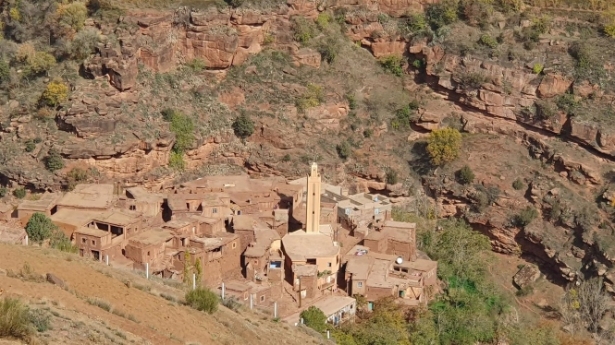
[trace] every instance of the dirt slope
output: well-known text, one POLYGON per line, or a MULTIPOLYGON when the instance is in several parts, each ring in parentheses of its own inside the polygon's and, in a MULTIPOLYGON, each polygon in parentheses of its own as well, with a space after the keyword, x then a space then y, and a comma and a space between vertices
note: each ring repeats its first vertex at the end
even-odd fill
POLYGON ((107 344, 111 343, 158 344, 268 344, 275 338, 277 344, 298 344, 323 342, 289 326, 273 322, 271 318, 257 313, 241 310, 237 313, 222 306, 215 315, 208 315, 160 297, 160 293, 178 298, 184 295, 182 291, 158 282, 148 281, 129 272, 106 267, 101 264, 86 261, 76 256, 45 249, 0 244, 0 291, 4 291, 2 296, 16 296, 29 303, 30 307, 47 310, 52 316, 52 329, 39 336, 45 344, 107 344), (54 273, 66 282, 66 289, 44 282, 36 282, 26 278, 12 277, 11 271, 19 272, 23 267, 26 262, 38 274, 54 273), (87 302, 93 299, 105 301, 112 305, 111 312, 87 302))

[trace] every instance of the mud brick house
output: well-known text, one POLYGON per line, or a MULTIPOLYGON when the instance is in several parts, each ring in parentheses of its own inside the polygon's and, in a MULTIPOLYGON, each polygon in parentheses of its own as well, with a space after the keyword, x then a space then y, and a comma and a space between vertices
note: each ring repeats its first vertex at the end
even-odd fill
MULTIPOLYGON (((326 315, 326 322, 338 326, 347 322, 354 322, 356 311, 356 301, 354 298, 341 296, 326 296, 312 305, 320 310, 326 315)), ((301 311, 286 318, 285 321, 292 323, 296 323, 300 322, 300 317, 301 311)))
MULTIPOLYGON (((289 273, 290 283, 294 286, 299 285, 299 277, 296 272, 305 270, 299 266, 313 266, 316 270, 317 285, 319 290, 329 289, 334 290, 336 278, 340 265, 340 248, 337 242, 333 241, 331 234, 321 233, 320 216, 321 177, 317 165, 313 162, 307 182, 306 215, 306 229, 293 232, 283 237, 282 242, 283 251, 286 257, 285 262, 285 269, 289 273)), ((314 272, 311 268, 308 272, 314 272)), ((309 279, 313 279, 311 275, 309 279)))
POLYGON ((246 305, 250 304, 250 295, 252 295, 252 301, 253 305, 270 305, 272 302, 280 297, 272 293, 272 287, 267 284, 257 284, 253 282, 245 282, 236 280, 224 281, 225 289, 225 298, 230 297, 235 299, 246 305))
POLYGON ((403 303, 414 306, 427 302, 429 295, 427 291, 428 287, 435 285, 437 281, 436 275, 437 267, 437 262, 424 259, 417 259, 413 261, 407 261, 399 260, 397 256, 377 253, 364 246, 354 246, 344 258, 345 276, 347 293, 351 296, 358 295, 364 296, 367 300, 369 310, 373 309, 373 302, 381 298, 391 296, 397 297, 403 303))
POLYGON ((128 243, 125 248, 125 256, 134 262, 134 268, 144 270, 146 262, 150 264, 152 273, 154 274, 167 268, 171 263, 169 257, 165 257, 167 248, 177 248, 179 242, 174 233, 170 229, 156 228, 140 234, 129 239, 128 243))
POLYGON ((79 249, 81 255, 87 257, 91 257, 97 260, 102 260, 108 255, 110 259, 114 259, 124 254, 124 249, 128 243, 128 239, 144 231, 143 225, 143 218, 141 214, 117 209, 112 210, 94 215, 91 220, 75 231, 75 244, 79 249))
MULTIPOLYGON (((283 256, 281 252, 281 242, 279 234, 273 229, 264 229, 255 231, 255 241, 250 243, 243 254, 244 260, 244 269, 246 273, 246 278, 251 281, 260 282, 269 280, 269 275, 270 267, 274 270, 282 270, 283 256), (269 261, 273 258, 273 262, 269 261)), ((273 280, 276 283, 281 283, 280 277, 283 272, 276 274, 273 280)))
POLYGON ((158 193, 152 193, 141 187, 132 187, 124 190, 124 194, 119 197, 117 207, 128 210, 142 213, 146 218, 149 225, 158 225, 163 222, 162 215, 163 207, 166 197, 166 195, 158 193))
POLYGON ((24 226, 29 220, 31 216, 35 213, 41 213, 47 216, 51 216, 57 212, 58 210, 57 202, 62 198, 62 195, 57 193, 43 193, 38 200, 25 200, 20 203, 17 208, 17 217, 24 226))
POLYGON ((161 225, 162 228, 169 230, 178 237, 181 242, 181 246, 187 246, 190 238, 198 235, 199 229, 199 221, 190 217, 181 217, 183 218, 174 219, 161 225))
POLYGON ((318 267, 315 265, 297 265, 291 267, 292 277, 293 290, 298 293, 299 293, 301 298, 307 298, 311 299, 320 296, 320 290, 318 284, 319 277, 318 276, 318 267))
POLYGON ((390 219, 391 215, 392 205, 388 198, 383 195, 364 193, 354 195, 350 195, 344 200, 340 200, 337 205, 337 212, 338 222, 347 229, 353 231, 360 227, 372 227, 381 225, 385 221, 390 219))
POLYGON ((235 234, 241 237, 242 246, 241 251, 245 251, 249 244, 256 241, 256 231, 264 230, 270 230, 267 224, 255 215, 241 215, 233 216, 230 223, 232 229, 235 234))
POLYGON ((194 215, 188 217, 197 222, 198 226, 197 235, 202 236, 211 237, 215 237, 226 232, 225 220, 218 218, 212 218, 194 215))
POLYGON ((375 252, 393 255, 401 257, 405 260, 416 260, 416 224, 386 220, 382 226, 374 231, 369 231, 368 235, 363 240, 363 245, 375 252))
POLYGON ((222 236, 211 238, 204 238, 192 237, 188 246, 190 250, 195 250, 194 255, 194 259, 199 258, 203 265, 203 283, 208 286, 216 286, 220 284, 225 277, 240 273, 241 267, 241 241, 238 235, 227 233, 222 236))
POLYGON ((218 193, 214 194, 172 194, 167 197, 167 208, 162 217, 167 220, 184 217, 192 215, 196 215, 211 218, 217 218, 226 219, 232 215, 232 211, 230 205, 230 199, 226 198, 223 193, 218 193))
POLYGON ((259 218, 266 223, 267 226, 277 232, 280 238, 285 236, 289 231, 289 209, 276 209, 271 212, 265 212, 260 214, 259 218))

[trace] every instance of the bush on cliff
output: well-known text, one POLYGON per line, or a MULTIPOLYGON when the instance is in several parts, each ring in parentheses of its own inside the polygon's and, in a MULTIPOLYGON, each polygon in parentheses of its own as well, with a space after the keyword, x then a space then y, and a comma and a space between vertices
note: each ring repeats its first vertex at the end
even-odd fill
POLYGON ((246 113, 242 113, 239 117, 236 118, 232 125, 235 134, 240 138, 244 139, 250 136, 254 133, 255 127, 254 123, 246 113))
POLYGON ((36 212, 38 213, 34 213, 28 222, 25 229, 31 241, 41 243, 45 240, 51 237, 53 233, 57 227, 48 217, 41 213, 36 212))
POLYGON ((442 165, 451 161, 457 158, 461 148, 462 138, 460 133, 457 129, 451 128, 435 129, 430 135, 427 147, 427 150, 431 158, 431 162, 435 165, 442 165))

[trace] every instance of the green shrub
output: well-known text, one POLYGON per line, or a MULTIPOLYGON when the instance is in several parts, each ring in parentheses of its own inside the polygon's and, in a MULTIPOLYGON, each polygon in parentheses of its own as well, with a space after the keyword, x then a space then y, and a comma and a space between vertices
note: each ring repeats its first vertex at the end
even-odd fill
POLYGON ((57 227, 52 221, 52 220, 42 213, 36 212, 31 217, 26 225, 25 229, 31 241, 41 243, 45 240, 51 237, 57 227))
POLYGON ((386 177, 386 183, 389 184, 394 185, 398 183, 398 173, 394 169, 388 168, 390 169, 387 169, 385 177, 386 177))
POLYGON ((254 133, 255 128, 255 124, 251 119, 246 113, 242 113, 239 117, 236 118, 232 125, 235 135, 240 138, 244 139, 250 136, 254 133))
POLYGON ((366 138, 370 138, 373 134, 373 130, 370 128, 368 128, 363 131, 363 136, 366 138))
POLYGON ((291 157, 290 154, 286 154, 282 157, 282 161, 284 162, 288 162, 291 161, 291 157))
MULTIPOLYGON (((9 80, 10 73, 10 69, 9 65, 4 59, 0 58, 0 84, 1 84, 9 80)), ((0 39, 1 41, 1 37, 0 39)))
POLYGON ((238 311, 241 307, 242 306, 240 302, 233 296, 229 297, 231 298, 226 298, 222 303, 224 306, 233 311, 238 311))
POLYGON ((18 188, 14 190, 13 189, 13 194, 16 198, 21 199, 23 199, 26 195, 26 190, 23 188, 18 188))
POLYGON ((319 14, 316 20, 316 23, 321 30, 327 28, 332 19, 330 14, 326 12, 323 12, 319 14))
POLYGON ((60 229, 56 228, 52 232, 50 239, 50 247, 59 250, 63 252, 74 253, 78 253, 78 247, 74 246, 71 241, 60 229))
POLYGON ((25 143, 25 151, 28 152, 33 152, 36 147, 36 145, 33 140, 27 140, 25 143))
POLYGON ((28 340, 34 331, 31 322, 29 311, 27 307, 17 299, 5 298, 0 303, 0 338, 11 337, 24 340, 28 340))
POLYGON ((408 129, 415 113, 418 108, 418 102, 413 101, 399 109, 395 112, 395 116, 391 123, 393 129, 408 129))
POLYGON ((539 63, 535 63, 533 66, 532 70, 534 74, 541 74, 544 68, 544 66, 543 65, 539 63))
POLYGON ((498 44, 497 40, 491 36, 487 34, 484 34, 480 36, 479 43, 483 45, 493 49, 497 48, 498 44))
POLYGON ((528 206, 522 210, 521 211, 521 212, 513 217, 513 224, 516 226, 520 227, 524 227, 531 223, 539 214, 537 210, 534 207, 528 206))
POLYGON ((464 73, 459 76, 459 82, 463 87, 471 89, 477 89, 481 87, 487 80, 486 76, 479 72, 467 72, 469 73, 464 73))
POLYGON ((354 110, 358 107, 358 103, 354 95, 350 94, 348 94, 345 96, 348 102, 348 105, 350 110, 354 110))
POLYGON ((301 312, 300 316, 303 320, 305 325, 321 333, 327 330, 327 323, 326 325, 327 318, 323 311, 318 308, 314 306, 310 306, 309 308, 301 312))
POLYGON ((111 304, 108 302, 104 300, 96 298, 89 298, 87 301, 88 303, 92 305, 97 306, 102 309, 108 312, 111 312, 112 308, 113 308, 111 304))
POLYGON ((196 72, 200 72, 206 68, 206 64, 204 60, 197 58, 194 59, 186 63, 186 67, 196 72))
POLYGON ((334 39, 328 39, 328 40, 319 46, 319 51, 321 55, 321 59, 326 62, 330 64, 334 62, 338 54, 339 48, 338 44, 337 43, 334 39))
POLYGON ((413 33, 417 33, 422 32, 426 29, 428 24, 427 22, 427 18, 421 13, 417 13, 415 14, 411 14, 408 19, 406 24, 409 30, 413 33))
POLYGON ((573 94, 566 93, 561 95, 556 99, 556 104, 559 109, 566 112, 569 115, 574 115, 580 105, 573 94))
POLYGON ((608 36, 611 37, 615 37, 615 23, 610 24, 606 25, 603 28, 604 33, 608 36))
POLYGON ((44 332, 50 329, 50 315, 46 311, 39 309, 34 309, 29 312, 29 319, 31 324, 35 327, 38 332, 44 332))
POLYGON ((8 188, 4 187, 0 187, 0 197, 5 197, 8 193, 8 188))
POLYGON ((183 153, 173 151, 170 153, 169 160, 169 167, 176 170, 180 170, 180 171, 185 169, 185 162, 183 158, 183 153))
POLYGON ((427 147, 427 151, 431 158, 431 162, 435 165, 441 165, 450 162, 458 157, 461 146, 462 137, 458 130, 453 128, 435 129, 430 135, 427 147))
POLYGON ((97 31, 93 28, 88 27, 78 32, 75 36, 73 40, 70 44, 69 52, 71 57, 76 60, 80 61, 85 59, 95 52, 95 48, 99 41, 99 36, 97 31))
POLYGON ((464 184, 464 185, 472 183, 474 180, 475 176, 473 172, 469 166, 466 165, 456 172, 456 176, 459 183, 464 184))
POLYGON ((403 72, 403 68, 402 65, 403 61, 402 57, 398 56, 392 55, 383 58, 379 61, 381 66, 388 72, 394 75, 398 76, 402 76, 403 72))
POLYGON ((442 27, 453 23, 458 20, 457 8, 457 4, 453 1, 444 1, 439 3, 429 5, 427 8, 425 13, 429 23, 434 31, 442 27))
POLYGON ((554 104, 548 101, 543 100, 539 100, 535 102, 536 110, 536 115, 539 120, 547 120, 551 118, 557 114, 557 109, 554 104))
POLYGON ((44 160, 45 166, 49 171, 53 172, 63 168, 64 166, 63 160, 59 152, 55 149, 51 149, 48 153, 44 160))
POLYGON ((206 312, 210 314, 214 313, 218 307, 219 299, 217 295, 209 289, 200 287, 196 289, 187 292, 185 296, 186 304, 193 308, 197 310, 206 312))
POLYGON ((350 144, 346 141, 345 141, 336 146, 336 150, 338 154, 338 155, 341 159, 346 160, 351 154, 352 150, 350 144))
POLYGON ((167 108, 162 111, 163 118, 170 123, 170 131, 175 134, 175 142, 172 150, 177 153, 182 154, 191 147, 194 141, 194 133, 195 127, 191 118, 179 111, 167 108))
POLYGON ((318 106, 323 102, 324 98, 324 94, 322 86, 311 83, 307 85, 307 89, 305 93, 296 100, 296 104, 299 110, 304 111, 309 108, 318 106))
POLYGON ((46 52, 36 52, 28 58, 24 67, 24 73, 31 76, 38 75, 42 73, 46 72, 56 65, 56 61, 54 57, 50 54, 46 52))
POLYGON ((296 41, 302 44, 307 44, 311 39, 317 35, 318 31, 317 27, 313 22, 303 17, 298 16, 293 18, 293 28, 294 34, 293 36, 296 41))
POLYGON ((520 190, 524 188, 525 186, 523 182, 520 178, 517 178, 513 183, 512 185, 515 190, 520 190))

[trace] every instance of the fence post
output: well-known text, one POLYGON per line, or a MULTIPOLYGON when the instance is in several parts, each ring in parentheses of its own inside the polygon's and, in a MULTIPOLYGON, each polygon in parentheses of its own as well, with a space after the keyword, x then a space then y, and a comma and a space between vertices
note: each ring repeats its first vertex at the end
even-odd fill
POLYGON ((274 302, 274 319, 277 318, 277 302, 274 302))
POLYGON ((29 237, 30 236, 26 235, 25 240, 25 245, 28 246, 29 242, 29 237))
POLYGON ((300 318, 300 324, 302 324, 303 326, 304 322, 303 318, 300 318))
POLYGON ((106 265, 109 266, 109 257, 110 256, 106 255, 106 265))
POLYGON ((146 263, 146 279, 149 279, 149 263, 146 263))
POLYGON ((223 281, 222 283, 221 296, 222 300, 226 299, 225 298, 225 284, 223 281))
POLYGON ((249 301, 250 305, 250 309, 253 309, 253 294, 250 294, 249 301))
POLYGON ((193 287, 193 290, 197 289, 196 288, 196 274, 193 273, 193 285, 192 283, 193 287))
POLYGON ((327 339, 330 339, 330 332, 331 331, 327 330, 327 339))

